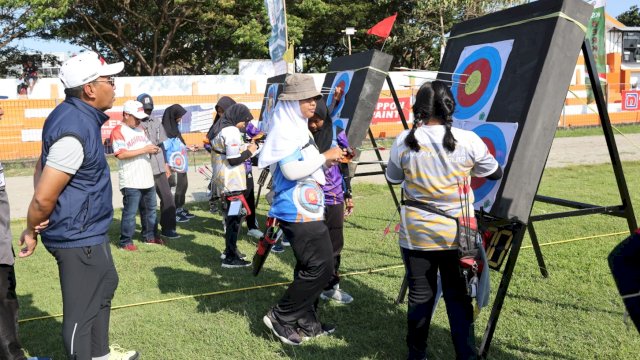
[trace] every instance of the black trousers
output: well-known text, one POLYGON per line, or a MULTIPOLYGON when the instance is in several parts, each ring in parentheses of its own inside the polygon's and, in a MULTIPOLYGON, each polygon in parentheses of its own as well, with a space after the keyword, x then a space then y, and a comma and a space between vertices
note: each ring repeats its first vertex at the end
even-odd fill
POLYGON ((474 343, 473 310, 471 299, 467 294, 465 281, 460 272, 459 259, 457 250, 429 251, 410 250, 401 248, 409 285, 408 306, 408 330, 406 340, 409 350, 409 359, 422 359, 426 356, 427 341, 437 285, 437 273, 440 269, 443 294, 446 306, 452 337, 457 359, 477 359, 477 351, 474 343))
POLYGON ((255 187, 252 173, 246 173, 246 189, 244 192, 244 196, 248 204, 251 214, 246 217, 247 227, 249 230, 258 228, 256 225, 255 199, 254 190, 255 187))
POLYGON ((23 360, 25 357, 18 339, 18 301, 16 293, 16 282, 14 269, 14 265, 8 265, 0 264, 0 359, 15 360, 23 360))
MULTIPOLYGON (((172 195, 168 179, 165 173, 160 173, 162 174, 154 175, 154 179, 157 196, 160 198, 160 225, 163 231, 170 231, 176 229, 176 207, 173 195, 172 195)), ((157 224, 156 227, 156 236, 157 232, 157 224)))
POLYGON ((62 334, 65 348, 70 360, 84 360, 103 356, 109 353, 109 340, 108 336, 111 304, 119 279, 113 261, 108 240, 101 244, 88 247, 64 249, 48 249, 57 260, 61 287, 64 313, 62 334))
POLYGON ((281 221, 280 226, 285 236, 290 242, 296 261, 294 280, 289 286, 282 297, 274 308, 273 313, 277 320, 292 326, 297 326, 307 328, 319 323, 316 313, 314 304, 330 279, 333 269, 332 247, 328 229, 323 221, 317 221, 302 223, 292 223, 281 221))
MULTIPOLYGON (((225 237, 225 248, 224 253, 229 259, 237 256, 237 241, 241 223, 242 219, 242 216, 231 216, 225 215, 224 218, 226 228, 225 237)), ((230 201, 228 200, 226 195, 223 195, 223 199, 225 202, 226 206, 224 207, 225 211, 228 211, 230 205, 230 201)))
POLYGON ((188 180, 187 173, 182 173, 176 172, 176 181, 175 200, 175 204, 176 208, 183 208, 185 201, 186 192, 188 187, 188 180))
POLYGON ((333 273, 325 290, 329 290, 339 283, 340 280, 338 271, 341 263, 341 254, 344 244, 343 228, 344 224, 344 204, 336 204, 334 205, 326 205, 325 210, 325 222, 327 226, 332 244, 334 264, 333 273))

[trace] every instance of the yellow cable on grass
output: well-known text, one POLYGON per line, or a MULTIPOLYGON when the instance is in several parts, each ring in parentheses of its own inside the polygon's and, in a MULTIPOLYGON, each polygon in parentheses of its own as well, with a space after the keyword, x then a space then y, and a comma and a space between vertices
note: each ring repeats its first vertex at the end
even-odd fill
MULTIPOLYGON (((221 295, 267 288, 287 285, 291 282, 279 282, 276 283, 233 289, 210 292, 192 295, 188 295, 170 298, 137 303, 116 306, 112 306, 112 310, 162 303, 195 298, 208 296, 221 295)), ((404 268, 404 264, 399 265, 393 265, 381 268, 362 270, 341 274, 342 277, 370 274, 402 268, 404 268)), ((540 246, 554 245, 602 237, 614 236, 628 234, 628 232, 620 232, 616 233, 605 234, 566 240, 541 244, 540 246)), ((55 318, 64 316, 62 314, 50 315, 30 318, 19 320, 19 323, 24 323, 32 321, 42 320, 55 318)), ((532 248, 532 246, 523 246, 522 249, 528 248, 532 248)))
MULTIPOLYGON (((290 282, 278 282, 280 283, 275 283, 263 285, 258 285, 249 287, 217 291, 192 295, 188 295, 170 298, 137 303, 116 306, 112 306, 112 310, 141 306, 146 305, 162 303, 194 298, 201 297, 227 294, 246 291, 286 285, 290 284, 290 282)), ((341 275, 342 277, 380 272, 404 267, 404 265, 394 265, 388 267, 358 271, 342 274, 341 275)), ((50 315, 30 318, 19 320, 19 323, 23 323, 31 321, 41 320, 62 317, 64 314, 53 314, 55 315, 50 315)))
MULTIPOLYGON (((553 245, 560 244, 568 243, 578 241, 591 239, 603 237, 615 236, 620 235, 629 234, 629 232, 617 232, 619 233, 614 233, 597 235, 586 237, 572 239, 554 242, 544 243, 538 244, 541 246, 553 245)), ((522 249, 533 248, 532 244, 527 246, 524 246, 520 248, 522 249)))

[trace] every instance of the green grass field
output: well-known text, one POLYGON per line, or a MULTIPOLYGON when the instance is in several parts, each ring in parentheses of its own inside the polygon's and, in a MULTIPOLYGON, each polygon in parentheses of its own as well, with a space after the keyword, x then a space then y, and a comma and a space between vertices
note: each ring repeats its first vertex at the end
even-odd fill
MULTIPOLYGON (((320 304, 321 320, 337 324, 334 335, 307 342, 297 348, 280 344, 262 323, 262 317, 277 300, 292 277, 293 258, 290 248, 283 254, 271 254, 260 277, 253 277, 249 269, 221 269, 219 256, 224 243, 220 218, 207 212, 205 204, 192 204, 191 209, 198 217, 178 227, 182 237, 163 247, 142 245, 136 254, 115 249, 118 237, 120 212, 116 211, 111 233, 113 254, 121 281, 112 305, 111 342, 141 352, 143 359, 405 359, 406 304, 394 305, 404 272, 395 236, 383 237, 383 229, 395 215, 386 186, 358 185, 355 189, 356 212, 346 223, 342 268, 344 275, 341 286, 356 298, 351 305, 320 304)), ((544 279, 539 273, 533 252, 529 247, 521 251, 490 352, 490 359, 637 359, 640 339, 635 329, 627 329, 623 323, 623 307, 606 262, 607 255, 624 234, 542 247, 551 277, 544 279)), ((64 359, 61 337, 61 317, 48 317, 61 313, 61 299, 56 265, 52 256, 40 245, 34 257, 17 260, 16 268, 21 312, 20 333, 24 347, 30 354, 64 359)), ((603 205, 616 205, 620 203, 611 166, 601 165, 546 170, 539 194, 603 205)), ((624 219, 598 215, 535 223, 539 239, 544 243, 627 231, 624 219)), ((441 301, 434 319, 429 341, 429 359, 453 359, 453 352, 444 305, 441 301)), ((636 209, 640 206, 639 180, 640 162, 623 164, 636 209)), ((484 309, 476 322, 476 341, 480 342, 491 309, 484 309)), ((244 234, 238 244, 242 252, 252 255, 255 245, 244 234)), ((558 211, 556 206, 536 204, 533 214, 558 211)), ((25 221, 14 221, 11 227, 16 241, 25 221)), ((493 296, 502 275, 492 271, 493 296)), ((258 214, 264 214, 267 208, 261 204, 258 214)), ((531 244, 525 237, 524 246, 531 244)))
MULTIPOLYGON (((603 131, 601 126, 595 126, 591 127, 562 128, 558 128, 556 132, 555 137, 573 137, 590 136, 603 135, 603 131)), ((633 134, 640 133, 640 125, 634 124, 624 124, 622 125, 614 125, 613 131, 615 135, 624 134, 633 134)))

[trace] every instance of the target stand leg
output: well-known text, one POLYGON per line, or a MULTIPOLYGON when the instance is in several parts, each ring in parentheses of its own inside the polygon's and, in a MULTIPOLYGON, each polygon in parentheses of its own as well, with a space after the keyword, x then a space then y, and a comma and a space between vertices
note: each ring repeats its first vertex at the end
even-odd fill
POLYGON ((395 304, 400 304, 404 303, 404 299, 405 300, 408 287, 408 282, 406 272, 399 291, 399 293, 395 301, 395 304))
POLYGON ((544 261, 543 255, 541 251, 538 239, 533 225, 533 221, 528 223, 527 227, 535 254, 537 259, 538 264, 541 274, 544 278, 548 278, 549 274, 544 261))

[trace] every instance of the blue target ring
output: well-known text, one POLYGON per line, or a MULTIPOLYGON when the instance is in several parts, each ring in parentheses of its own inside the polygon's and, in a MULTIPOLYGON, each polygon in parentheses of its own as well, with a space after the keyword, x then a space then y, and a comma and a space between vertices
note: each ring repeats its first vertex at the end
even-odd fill
POLYGON ((343 90, 341 99, 338 104, 334 107, 330 115, 333 120, 334 118, 340 114, 343 108, 346 101, 346 96, 349 90, 351 81, 349 72, 341 72, 336 75, 333 81, 330 91, 327 98, 327 107, 329 108, 333 101, 334 96, 336 87, 341 86, 343 90))
MULTIPOLYGON (((506 162, 507 152, 507 143, 501 130, 497 126, 490 124, 483 124, 472 130, 475 133, 480 137, 487 146, 490 152, 493 154, 500 166, 504 166, 506 162)), ((495 181, 489 181, 483 178, 474 178, 472 181, 472 187, 476 201, 485 197, 490 193, 495 184, 495 181)))
POLYGON ((482 109, 491 98, 499 82, 501 73, 502 61, 498 50, 490 46, 485 46, 476 50, 467 57, 454 71, 457 74, 464 74, 467 76, 455 75, 452 78, 453 82, 451 89, 456 101, 456 109, 454 113, 455 118, 462 120, 468 120, 482 110, 482 109), (484 89, 481 94, 468 94, 478 99, 473 104, 466 106, 461 105, 460 94, 465 92, 464 85, 459 83, 465 83, 470 77, 472 73, 469 69, 473 67, 478 61, 484 61, 488 63, 490 69, 485 69, 484 76, 480 79, 481 83, 480 89, 484 89))
POLYGON ((280 88, 279 84, 275 83, 270 85, 267 91, 267 96, 265 100, 265 107, 263 116, 263 120, 271 118, 276 105, 278 101, 278 97, 280 88))

